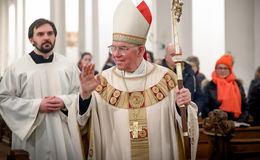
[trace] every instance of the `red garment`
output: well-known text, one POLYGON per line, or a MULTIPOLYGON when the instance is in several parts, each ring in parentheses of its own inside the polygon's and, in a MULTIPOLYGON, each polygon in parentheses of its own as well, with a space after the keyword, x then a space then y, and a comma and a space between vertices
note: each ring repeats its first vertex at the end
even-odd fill
POLYGON ((146 49, 145 47, 145 52, 143 56, 144 59, 147 60, 147 56, 148 52, 147 54, 146 49))

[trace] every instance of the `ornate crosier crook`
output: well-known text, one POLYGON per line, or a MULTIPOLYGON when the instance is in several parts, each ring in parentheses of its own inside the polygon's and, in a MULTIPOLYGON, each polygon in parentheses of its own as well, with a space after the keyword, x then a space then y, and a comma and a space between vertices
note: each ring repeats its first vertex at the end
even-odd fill
MULTIPOLYGON (((180 50, 179 40, 178 33, 177 23, 180 22, 180 17, 182 14, 182 10, 183 2, 180 1, 182 0, 172 0, 172 10, 171 8, 172 16, 172 21, 173 37, 175 49, 175 54, 173 57, 173 61, 175 62, 176 66, 177 75, 178 79, 178 87, 179 89, 183 88, 183 84, 182 67, 182 62, 183 64, 182 58, 182 54, 180 50)), ((190 139, 188 134, 187 119, 187 106, 183 105, 184 106, 180 106, 181 115, 183 131, 183 135, 185 148, 185 153, 186 159, 191 159, 191 158, 190 139)))

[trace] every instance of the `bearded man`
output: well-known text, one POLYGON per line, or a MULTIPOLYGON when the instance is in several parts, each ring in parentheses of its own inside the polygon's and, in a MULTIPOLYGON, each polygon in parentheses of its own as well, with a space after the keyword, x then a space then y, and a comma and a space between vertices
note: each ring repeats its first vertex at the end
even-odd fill
POLYGON ((39 19, 30 24, 28 35, 30 42, 34 46, 34 50, 21 58, 7 69, 0 84, 0 113, 12 132, 12 149, 22 149, 28 151, 31 159, 36 160, 50 159, 51 160, 63 160, 82 159, 81 154, 75 148, 73 143, 74 141, 68 126, 67 120, 68 110, 72 102, 77 96, 79 90, 78 71, 77 66, 73 64, 63 56, 55 53, 53 51, 57 34, 56 28, 53 22, 45 19, 39 19))

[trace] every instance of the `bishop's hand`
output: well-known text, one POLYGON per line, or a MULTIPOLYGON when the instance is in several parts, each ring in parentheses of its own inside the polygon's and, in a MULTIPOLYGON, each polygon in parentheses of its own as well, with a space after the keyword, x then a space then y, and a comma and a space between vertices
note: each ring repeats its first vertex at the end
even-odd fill
POLYGON ((185 105, 186 105, 186 106, 190 104, 191 100, 191 95, 190 91, 186 88, 183 88, 179 90, 176 86, 175 91, 176 102, 179 107, 185 105))
POLYGON ((96 87, 100 84, 100 79, 99 75, 94 76, 95 66, 94 64, 88 64, 82 67, 82 71, 79 76, 81 89, 81 93, 80 94, 82 99, 88 99, 91 95, 92 91, 94 91, 96 87))

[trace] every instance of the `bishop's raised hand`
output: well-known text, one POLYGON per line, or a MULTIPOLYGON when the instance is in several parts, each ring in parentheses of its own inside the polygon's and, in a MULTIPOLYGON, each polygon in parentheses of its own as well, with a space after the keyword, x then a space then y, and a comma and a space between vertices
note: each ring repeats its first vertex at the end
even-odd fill
POLYGON ((100 79, 99 75, 94 76, 95 66, 94 64, 88 64, 82 67, 82 71, 79 76, 81 89, 81 98, 84 99, 88 99, 91 95, 92 91, 94 91, 96 87, 100 84, 100 79))

